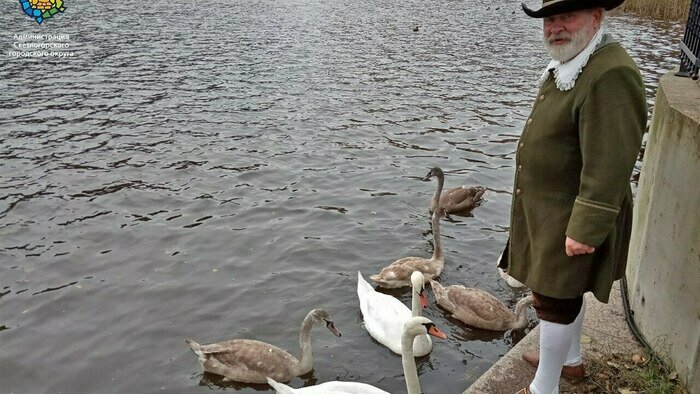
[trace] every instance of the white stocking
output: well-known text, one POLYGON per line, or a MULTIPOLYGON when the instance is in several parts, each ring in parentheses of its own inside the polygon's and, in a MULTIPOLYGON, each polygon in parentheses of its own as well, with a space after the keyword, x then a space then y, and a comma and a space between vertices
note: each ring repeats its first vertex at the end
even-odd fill
POLYGON ((582 364, 581 349, 581 337, 582 325, 586 306, 585 297, 582 302, 581 310, 575 320, 571 325, 574 326, 575 330, 572 337, 572 342, 567 355, 564 365, 569 366, 576 366, 582 364))
POLYGON ((540 356, 539 365, 534 379, 530 386, 530 391, 534 394, 558 394, 559 379, 563 365, 576 365, 581 363, 580 346, 580 340, 584 311, 584 306, 583 304, 581 310, 575 321, 568 325, 560 324, 543 320, 540 321, 540 356))

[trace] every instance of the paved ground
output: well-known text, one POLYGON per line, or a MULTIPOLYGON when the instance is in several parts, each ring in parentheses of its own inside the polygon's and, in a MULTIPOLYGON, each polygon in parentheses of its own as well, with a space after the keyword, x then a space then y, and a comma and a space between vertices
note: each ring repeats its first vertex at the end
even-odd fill
MULTIPOLYGON (((619 282, 616 282, 611 292, 609 304, 601 304, 590 294, 586 294, 586 313, 583 326, 582 345, 584 364, 593 357, 597 357, 615 353, 631 354, 642 350, 641 346, 632 334, 627 325, 622 302, 619 282)), ((463 394, 514 394, 522 388, 528 386, 534 376, 535 368, 530 366, 521 359, 522 352, 529 349, 538 349, 539 339, 539 327, 535 327, 531 332, 466 390, 463 394)), ((575 393, 584 391, 583 389, 562 379, 560 383, 560 393, 575 393)))

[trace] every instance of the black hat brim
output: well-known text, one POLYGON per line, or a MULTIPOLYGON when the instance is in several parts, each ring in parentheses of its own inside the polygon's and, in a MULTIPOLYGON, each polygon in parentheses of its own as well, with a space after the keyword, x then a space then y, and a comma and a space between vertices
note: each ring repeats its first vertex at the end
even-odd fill
POLYGON ((535 18, 542 18, 554 15, 588 9, 601 7, 607 10, 612 10, 624 2, 624 0, 598 0, 592 1, 570 0, 568 1, 564 0, 551 5, 542 7, 538 10, 533 10, 529 8, 523 3, 521 3, 524 12, 529 16, 535 18))

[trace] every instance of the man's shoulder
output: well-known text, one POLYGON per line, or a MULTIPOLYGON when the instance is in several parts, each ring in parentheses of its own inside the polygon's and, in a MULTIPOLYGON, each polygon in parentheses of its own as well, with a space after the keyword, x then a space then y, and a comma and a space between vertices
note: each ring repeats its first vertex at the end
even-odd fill
POLYGON ((619 42, 613 40, 601 45, 600 45, 590 58, 588 63, 583 69, 576 86, 578 94, 585 97, 594 85, 597 85, 602 82, 604 87, 612 80, 618 80, 621 78, 627 81, 629 88, 637 89, 643 93, 644 91, 644 84, 639 69, 634 60, 622 46, 619 42))
POLYGON ((613 37, 609 34, 605 32, 601 38, 600 42, 596 45, 594 52, 594 53, 601 49, 602 48, 607 46, 611 44, 619 44, 619 42, 613 37))
POLYGON ((613 39, 608 35, 606 33, 606 37, 600 44, 592 55, 587 66, 600 72, 604 71, 611 68, 621 67, 631 67, 636 70, 637 66, 634 60, 622 46, 619 42, 613 39))
POLYGON ((576 84, 584 91, 588 91, 590 87, 606 75, 618 74, 618 72, 622 72, 623 74, 634 75, 634 79, 642 79, 638 68, 634 60, 621 45, 618 41, 611 40, 606 42, 602 42, 590 58, 587 64, 582 71, 579 82, 576 84))

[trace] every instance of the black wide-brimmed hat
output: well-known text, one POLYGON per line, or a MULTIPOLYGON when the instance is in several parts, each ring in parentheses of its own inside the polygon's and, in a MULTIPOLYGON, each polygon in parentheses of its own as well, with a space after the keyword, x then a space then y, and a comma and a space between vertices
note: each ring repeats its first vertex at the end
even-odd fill
POLYGON ((528 16, 535 18, 542 18, 558 14, 600 7, 605 9, 610 10, 618 6, 624 2, 624 0, 543 0, 542 7, 538 10, 533 10, 529 8, 523 3, 521 4, 524 11, 528 16))

